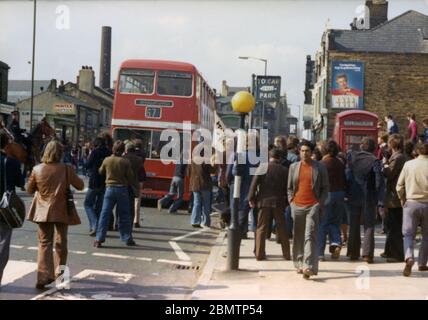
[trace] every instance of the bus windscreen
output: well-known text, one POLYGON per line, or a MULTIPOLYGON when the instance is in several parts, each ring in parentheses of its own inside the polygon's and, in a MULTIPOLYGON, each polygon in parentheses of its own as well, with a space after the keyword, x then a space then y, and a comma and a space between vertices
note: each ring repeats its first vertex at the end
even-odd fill
POLYGON ((139 69, 134 70, 132 69, 124 69, 120 74, 119 85, 119 89, 120 93, 145 94, 153 94, 154 90, 154 77, 155 73, 151 70, 139 69))

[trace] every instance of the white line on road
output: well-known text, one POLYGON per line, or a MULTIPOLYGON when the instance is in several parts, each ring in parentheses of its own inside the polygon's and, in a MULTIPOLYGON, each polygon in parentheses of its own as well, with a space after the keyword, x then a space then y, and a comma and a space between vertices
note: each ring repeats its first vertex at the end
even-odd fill
POLYGON ((148 262, 152 261, 152 258, 138 257, 137 256, 136 260, 145 261, 150 261, 148 262))
POLYGON ((70 253, 84 255, 88 253, 85 251, 81 251, 69 250, 68 252, 70 253))
POLYGON ((24 248, 24 246, 18 245, 10 245, 11 248, 20 249, 24 248))
POLYGON ((121 255, 114 254, 100 253, 92 253, 93 256, 105 257, 109 258, 122 259, 137 260, 144 261, 148 261, 148 262, 152 261, 152 258, 141 257, 137 257, 121 255))
POLYGON ((37 252, 38 248, 39 247, 27 247, 28 250, 36 250, 37 252))
POLYGON ((157 262, 162 263, 175 264, 187 266, 191 266, 192 264, 192 262, 190 261, 182 261, 172 260, 162 259, 158 259, 157 262))
POLYGON ((104 257, 120 259, 129 259, 132 257, 128 256, 114 254, 98 253, 92 253, 93 256, 97 256, 104 257))
POLYGON ((178 244, 174 241, 169 241, 169 243, 174 250, 174 251, 180 260, 189 261, 191 260, 189 256, 185 253, 184 252, 178 244))
POLYGON ((181 248, 177 243, 176 241, 179 241, 184 239, 204 232, 205 231, 207 231, 204 229, 202 230, 191 232, 182 236, 176 237, 171 239, 171 241, 169 241, 169 243, 180 260, 188 261, 192 260, 191 259, 181 248))
POLYGON ((192 237, 191 236, 199 234, 205 231, 205 229, 197 231, 196 231, 186 234, 182 236, 176 237, 170 240, 175 241, 179 241, 188 237, 192 237))

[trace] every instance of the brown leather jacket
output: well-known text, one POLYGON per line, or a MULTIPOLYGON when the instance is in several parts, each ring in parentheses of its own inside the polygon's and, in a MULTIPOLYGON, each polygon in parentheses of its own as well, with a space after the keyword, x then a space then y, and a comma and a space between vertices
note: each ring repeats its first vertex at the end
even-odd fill
POLYGON ((67 212, 66 193, 67 183, 79 190, 83 190, 84 186, 83 182, 76 174, 72 167, 66 165, 61 163, 54 163, 50 164, 41 164, 34 167, 28 182, 27 191, 30 193, 35 193, 28 215, 27 219, 35 223, 46 222, 62 223, 70 225, 80 224, 81 222, 76 212, 69 216, 67 212), (66 168, 68 172, 68 183, 67 181, 66 168))
POLYGON ((197 192, 210 190, 211 192, 212 186, 212 182, 210 174, 214 172, 214 168, 209 164, 203 163, 201 164, 197 164, 193 162, 187 167, 187 174, 190 178, 189 184, 189 188, 191 192, 197 192))

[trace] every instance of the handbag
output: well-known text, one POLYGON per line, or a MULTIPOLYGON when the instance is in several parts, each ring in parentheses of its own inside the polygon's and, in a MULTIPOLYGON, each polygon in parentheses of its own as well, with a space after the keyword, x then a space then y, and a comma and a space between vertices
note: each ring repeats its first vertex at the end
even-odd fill
MULTIPOLYGON (((25 205, 18 195, 13 191, 5 191, 0 201, 0 222, 6 225, 10 228, 19 228, 23 225, 25 218, 25 205)), ((6 174, 4 174, 4 186, 6 190, 6 174)))
POLYGON ((68 171, 69 171, 66 164, 65 166, 66 174, 66 194, 67 210, 67 214, 70 216, 74 215, 73 214, 76 210, 75 206, 73 193, 71 192, 69 180, 68 171))

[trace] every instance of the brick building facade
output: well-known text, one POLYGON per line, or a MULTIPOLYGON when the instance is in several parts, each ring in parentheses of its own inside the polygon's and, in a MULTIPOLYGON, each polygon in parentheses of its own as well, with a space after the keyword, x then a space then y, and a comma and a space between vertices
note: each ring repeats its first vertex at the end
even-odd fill
MULTIPOLYGON (((365 66, 365 75, 364 110, 377 114, 381 120, 385 115, 390 114, 394 117, 399 127, 401 134, 406 134, 406 130, 408 123, 406 116, 407 112, 415 113, 420 131, 422 128, 421 120, 428 116, 428 54, 406 54, 392 53, 388 54, 380 53, 345 53, 331 52, 329 58, 329 65, 333 60, 348 61, 363 61, 365 66)), ((335 114, 344 110, 331 109, 328 113, 328 125, 327 136, 331 136, 334 126, 335 114)), ((327 105, 331 105, 331 95, 326 95, 327 105)), ((329 72, 327 81, 328 85, 332 83, 331 74, 329 72)))
POLYGON ((330 29, 325 31, 321 40, 321 47, 315 57, 315 66, 316 80, 312 94, 315 121, 323 123, 316 135, 317 140, 331 138, 334 129, 336 113, 346 110, 355 109, 355 107, 339 108, 333 108, 332 93, 333 82, 333 62, 354 62, 361 63, 363 67, 363 103, 360 109, 375 113, 382 119, 389 113, 395 118, 402 134, 406 135, 408 122, 406 118, 406 112, 412 112, 416 114, 419 130, 422 130, 421 120, 428 116, 428 16, 415 11, 408 11, 391 20, 387 20, 387 1, 366 1, 367 10, 366 23, 362 22, 357 29, 358 23, 354 20, 350 30, 344 30, 330 29), (374 12, 379 16, 374 19, 369 18, 374 12), (374 10, 378 5, 383 7, 381 11, 374 10))

